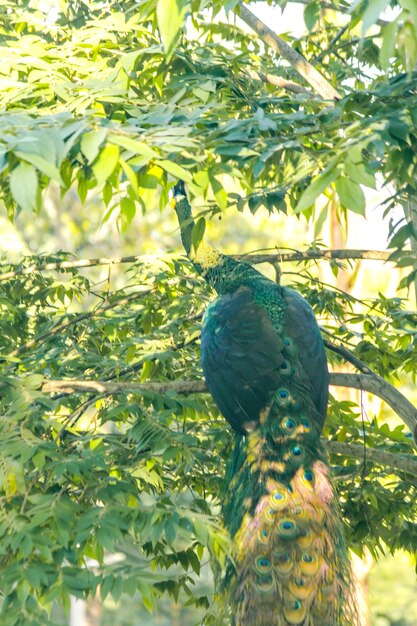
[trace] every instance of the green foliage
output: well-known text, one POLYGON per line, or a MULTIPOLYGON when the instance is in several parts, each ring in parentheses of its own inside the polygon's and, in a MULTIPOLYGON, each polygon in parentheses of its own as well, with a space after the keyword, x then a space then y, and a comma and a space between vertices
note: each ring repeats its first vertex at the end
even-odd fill
POLYGON ((102 294, 106 301, 81 314, 72 310, 76 302, 92 292, 88 281, 75 271, 50 277, 35 271, 29 277, 2 283, 2 351, 4 356, 0 379, 2 418, 0 485, 1 497, 3 623, 16 624, 45 623, 47 606, 55 599, 67 607, 70 593, 82 598, 100 588, 101 598, 140 591, 146 605, 151 609, 160 593, 167 590, 176 599, 180 593, 193 598, 189 585, 198 574, 204 550, 222 562, 228 543, 213 515, 220 479, 218 451, 228 445, 229 436, 206 397, 197 398, 178 395, 175 390, 163 392, 125 390, 115 393, 44 395, 41 384, 48 378, 84 379, 88 377, 109 381, 167 381, 188 376, 191 362, 196 376, 202 377, 198 367, 196 306, 205 297, 195 298, 200 289, 182 263, 166 260, 155 275, 145 263, 131 268, 126 286, 113 294, 102 294), (117 551, 116 563, 106 563, 106 554, 117 551), (86 559, 93 559, 95 566, 86 568, 86 559))
MULTIPOLYGON (((264 82, 261 77, 270 74, 301 84, 298 74, 254 35, 223 15, 236 9, 237 2, 160 0, 101 2, 97 0, 51 3, 28 0, 5 0, 0 7, 0 208, 14 221, 45 219, 45 200, 53 189, 69 204, 75 193, 86 208, 93 195, 102 205, 102 224, 116 217, 117 227, 135 240, 142 215, 166 207, 173 182, 181 178, 204 211, 192 235, 195 246, 203 238, 206 218, 233 207, 289 213, 294 211, 314 220, 317 237, 335 201, 343 214, 365 213, 365 187, 375 188, 381 180, 394 186, 393 196, 378 210, 391 218, 391 257, 403 270, 401 287, 409 287, 416 278, 416 258, 407 245, 417 237, 414 223, 397 212, 415 195, 417 172, 417 34, 414 1, 337 3, 339 13, 326 11, 314 0, 305 5, 306 35, 285 37, 341 92, 337 103, 321 102, 313 92, 295 93, 264 82), (388 3, 399 12, 393 20, 383 22, 388 3), (320 194, 326 203, 317 215, 314 204, 320 194)), ((230 447, 230 433, 207 395, 178 393, 176 380, 200 381, 198 338, 202 307, 212 295, 184 262, 170 257, 134 263, 124 277, 99 289, 89 270, 40 271, 40 263, 68 258, 61 256, 27 258, 15 267, 5 260, 1 271, 17 274, 0 282, 0 431, 0 559, 1 623, 7 626, 36 626, 54 622, 48 611, 56 601, 67 611, 71 594, 82 598, 99 591, 103 598, 138 594, 149 611, 165 593, 205 609, 211 603, 210 590, 195 587, 203 560, 222 563, 229 545, 217 518, 221 478, 230 447), (107 388, 63 390, 45 385, 64 379, 105 382, 107 388), (20 270, 35 264, 28 275, 20 270), (150 382, 169 386, 152 388, 150 382)), ((415 376, 417 318, 399 297, 359 300, 318 283, 311 265, 294 267, 298 286, 323 319, 324 328, 382 376, 394 381, 415 376)), ((361 463, 338 455, 333 457, 350 544, 360 553, 365 544, 374 552, 401 548, 416 553, 416 480, 409 474, 368 461, 365 453, 361 463)), ((388 422, 363 421, 358 406, 334 400, 325 435, 340 442, 366 443, 374 449, 400 454, 413 452, 405 430, 388 422)), ((333 365, 342 361, 329 351, 333 365)), ((333 261, 335 274, 343 266, 333 261)), ((214 619, 210 608, 206 622, 214 619)))

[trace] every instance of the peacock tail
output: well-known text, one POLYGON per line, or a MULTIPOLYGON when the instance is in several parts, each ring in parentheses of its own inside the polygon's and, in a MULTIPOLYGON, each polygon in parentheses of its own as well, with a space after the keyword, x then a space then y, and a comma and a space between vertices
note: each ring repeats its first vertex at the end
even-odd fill
POLYGON ((329 465, 320 434, 326 416, 328 396, 328 370, 323 344, 312 309, 299 294, 268 279, 251 266, 221 254, 203 241, 195 249, 192 244, 193 220, 183 184, 179 183, 174 189, 173 205, 178 215, 184 247, 196 268, 220 296, 209 306, 204 316, 201 339, 201 359, 207 385, 219 409, 236 433, 234 450, 226 472, 222 510, 224 523, 233 540, 233 547, 219 590, 229 605, 235 626, 341 626, 357 623, 352 594, 350 570, 341 517, 330 475, 329 465))

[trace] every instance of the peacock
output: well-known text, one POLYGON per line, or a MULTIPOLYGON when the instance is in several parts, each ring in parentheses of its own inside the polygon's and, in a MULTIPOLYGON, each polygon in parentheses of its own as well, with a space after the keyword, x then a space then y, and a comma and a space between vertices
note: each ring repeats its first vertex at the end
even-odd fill
POLYGON ((219 295, 209 306, 204 315, 201 336, 201 360, 207 386, 220 411, 235 432, 234 448, 226 471, 222 516, 232 539, 232 552, 221 582, 221 594, 226 597, 234 626, 340 626, 357 624, 349 562, 338 504, 332 483, 325 449, 320 437, 327 410, 329 377, 324 347, 313 311, 302 295, 270 280, 250 265, 222 254, 202 240, 195 248, 193 242, 194 221, 183 183, 179 181, 174 187, 172 204, 177 214, 184 248, 195 268, 219 295))

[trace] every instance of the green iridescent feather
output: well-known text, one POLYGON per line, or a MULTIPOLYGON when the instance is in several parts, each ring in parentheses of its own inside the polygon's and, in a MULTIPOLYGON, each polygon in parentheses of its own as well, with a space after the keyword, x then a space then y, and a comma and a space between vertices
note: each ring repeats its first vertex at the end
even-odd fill
POLYGON ((201 343, 202 365, 208 387, 221 412, 235 431, 235 448, 225 476, 222 512, 225 525, 233 540, 233 550, 220 584, 220 592, 231 609, 232 623, 238 626, 343 626, 357 623, 348 558, 337 499, 330 477, 329 466, 320 434, 327 410, 328 388, 328 370, 323 345, 314 315, 307 302, 298 294, 269 280, 251 266, 221 254, 202 241, 195 250, 192 245, 193 220, 183 184, 179 183, 174 189, 173 205, 178 215, 184 248, 197 269, 220 296, 207 308, 203 323, 201 343))

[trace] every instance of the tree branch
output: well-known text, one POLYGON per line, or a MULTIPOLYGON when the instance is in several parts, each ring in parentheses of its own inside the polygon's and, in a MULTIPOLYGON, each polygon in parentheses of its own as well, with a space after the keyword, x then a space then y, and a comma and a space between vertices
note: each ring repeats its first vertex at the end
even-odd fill
MULTIPOLYGON (((161 394, 173 391, 180 394, 203 393, 208 391, 203 380, 191 381, 181 380, 163 383, 118 383, 95 381, 71 380, 47 380, 41 388, 44 393, 56 393, 67 395, 74 393, 88 393, 99 394, 101 398, 120 393, 151 392, 161 394)), ((366 447, 366 454, 362 446, 355 444, 326 440, 326 445, 332 453, 350 456, 362 460, 366 459, 378 464, 394 468, 415 476, 417 475, 417 458, 411 455, 401 455, 366 447)), ((356 387, 356 378, 360 379, 362 386, 356 388, 362 388, 378 395, 384 399, 394 396, 394 392, 400 396, 402 402, 408 402, 399 392, 385 389, 381 392, 380 388, 369 383, 370 376, 359 376, 348 374, 331 374, 331 384, 336 385, 356 387)), ((386 388, 392 387, 388 382, 384 381, 386 388)))
POLYGON ((63 330, 86 319, 95 317, 110 309, 127 304, 153 291, 153 288, 147 288, 142 291, 133 293, 123 298, 110 301, 107 300, 96 308, 94 310, 79 314, 64 322, 58 324, 48 331, 28 341, 17 349, 10 353, 9 353, 8 357, 15 357, 23 352, 41 344, 51 337, 57 334, 63 330))
POLYGON ((390 252, 375 250, 343 249, 333 249, 329 250, 313 249, 302 251, 281 252, 260 254, 256 253, 251 253, 237 257, 244 259, 253 264, 267 263, 286 262, 302 261, 318 259, 346 259, 389 261, 391 254, 390 252))
POLYGON ((354 388, 369 392, 381 398, 394 410, 404 422, 410 430, 415 441, 417 441, 417 410, 411 402, 407 398, 385 379, 374 373, 372 375, 360 374, 330 373, 330 385, 354 388))
MULTIPOLYGON (((65 380, 46 380, 42 387, 43 393, 58 393, 64 395, 75 393, 97 393, 109 395, 120 393, 152 392, 162 394, 171 391, 181 394, 202 393, 207 391, 204 380, 192 381, 178 381, 158 383, 137 383, 123 382, 115 383, 103 381, 65 380)), ((360 389, 376 395, 385 401, 399 416, 409 428, 414 438, 417 439, 417 410, 405 396, 383 378, 374 373, 370 375, 363 374, 330 373, 330 385, 360 389)))
POLYGON ((332 100, 341 99, 341 96, 323 76, 301 55, 297 52, 252 13, 242 1, 237 6, 236 14, 253 30, 257 33, 262 40, 284 58, 313 88, 324 100, 332 100))
POLYGON ((343 357, 347 362, 349 362, 353 365, 360 371, 364 374, 368 374, 378 376, 374 371, 370 368, 360 359, 344 346, 341 344, 336 344, 326 339, 323 339, 324 345, 329 349, 343 357))
POLYGON ((367 460, 377 464, 394 468, 402 471, 413 476, 417 476, 417 457, 413 455, 396 454, 382 450, 367 447, 366 450, 361 445, 344 442, 332 441, 326 440, 326 446, 333 454, 340 454, 353 457, 363 461, 367 460))
POLYGON ((256 81, 260 81, 264 83, 268 83, 274 86, 284 89, 293 93, 307 95, 311 97, 316 95, 310 91, 302 86, 298 84, 275 75, 274 74, 257 72, 252 69, 248 69, 247 72, 250 77, 256 81))
POLYGON ((128 256, 122 257, 107 258, 107 257, 91 259, 81 259, 70 261, 51 262, 42 264, 38 264, 34 263, 27 267, 0 274, 0 281, 6 281, 21 275, 29 275, 37 271, 50 270, 48 271, 57 270, 70 269, 87 267, 91 267, 99 265, 108 265, 124 263, 133 263, 140 260, 142 256, 128 256))
POLYGON ((96 393, 110 395, 121 393, 150 392, 162 394, 169 392, 173 392, 181 394, 198 393, 202 393, 207 392, 207 388, 203 380, 190 381, 182 380, 165 382, 161 383, 157 382, 154 383, 150 382, 145 383, 125 382, 89 381, 70 379, 63 379, 61 380, 46 380, 42 386, 42 392, 47 393, 58 393, 64 395, 69 395, 75 393, 96 393))
MULTIPOLYGON (((315 250, 268 253, 263 254, 251 253, 234 257, 242 259, 253 264, 265 263, 266 262, 273 264, 281 262, 290 262, 314 259, 347 259, 389 261, 391 253, 385 251, 371 250, 340 249, 326 250, 313 249, 315 250)), ((8 272, 0 273, 0 282, 9 280, 21 276, 43 271, 54 271, 93 267, 101 265, 115 265, 127 263, 134 263, 141 260, 142 256, 125 256, 125 257, 81 259, 70 261, 53 262, 41 264, 34 263, 29 266, 8 272)))
MULTIPOLYGON (((345 14, 349 12, 351 8, 351 5, 344 3, 335 4, 331 2, 321 1, 321 8, 331 10, 345 14)), ((290 0, 291 3, 301 4, 306 5, 310 4, 311 0, 290 0)), ((388 22, 382 19, 378 19, 375 23, 381 26, 385 26, 388 22)))

